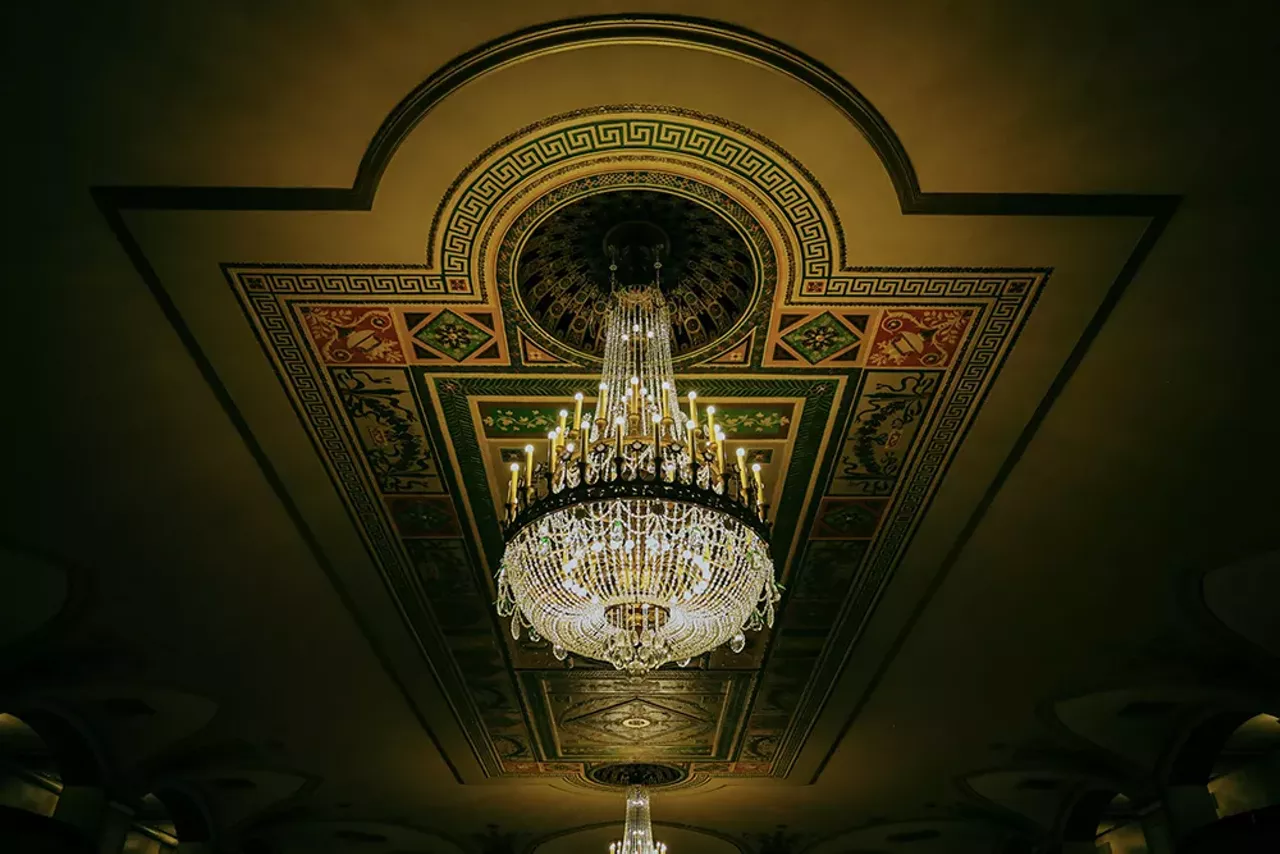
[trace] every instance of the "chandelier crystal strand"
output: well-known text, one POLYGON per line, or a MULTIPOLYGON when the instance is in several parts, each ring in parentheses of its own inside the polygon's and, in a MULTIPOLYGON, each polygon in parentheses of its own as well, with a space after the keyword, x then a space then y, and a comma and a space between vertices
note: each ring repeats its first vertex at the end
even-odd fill
MULTIPOLYGON (((688 660, 726 643, 737 653, 745 645, 744 631, 771 625, 779 592, 769 551, 765 489, 756 464, 751 478, 743 461, 724 462, 723 433, 714 422, 714 409, 706 406, 707 425, 697 425, 696 395, 689 393, 688 419, 681 410, 674 378, 669 313, 659 287, 661 264, 655 263, 653 284, 638 288, 616 288, 606 319, 605 362, 592 415, 549 435, 549 459, 535 465, 529 455, 522 480, 516 463, 506 506, 506 548, 497 578, 499 613, 510 618, 514 637, 526 626, 533 638, 548 637, 558 658, 574 652, 634 673, 688 660)), ((575 422, 582 403, 575 394, 575 422)))
POLYGON ((653 837, 648 792, 643 786, 633 785, 628 787, 626 809, 623 836, 621 840, 610 844, 610 854, 666 854, 667 846, 663 843, 655 841, 653 837))

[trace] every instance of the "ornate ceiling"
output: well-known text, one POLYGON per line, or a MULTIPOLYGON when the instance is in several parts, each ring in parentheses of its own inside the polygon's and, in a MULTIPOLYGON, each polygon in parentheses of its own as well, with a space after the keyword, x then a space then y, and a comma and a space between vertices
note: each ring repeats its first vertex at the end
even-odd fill
MULTIPOLYGON (((286 145, 238 128, 239 150, 93 178, 93 228, 109 225, 123 290, 146 297, 146 322, 111 320, 113 346, 143 348, 127 372, 96 356, 78 367, 143 394, 98 401, 105 424, 181 418, 187 427, 141 442, 135 462, 94 475, 121 492, 86 523, 121 568, 103 583, 104 626, 138 626, 118 679, 161 679, 152 711, 176 708, 173 744, 150 759, 178 780, 248 779, 218 818, 228 835, 284 852, 386 846, 439 852, 566 851, 601 836, 620 812, 619 786, 642 766, 676 854, 839 854, 855 850, 982 851, 1055 832, 1059 807, 1026 806, 1026 769, 1052 766, 1064 792, 1102 767, 1061 757, 1107 739, 1101 695, 1133 672, 1164 674, 1184 603, 1141 603, 1176 552, 1204 572, 1214 543, 1229 531, 1244 552, 1253 511, 1204 510, 1217 533, 1189 546, 1131 505, 1149 491, 1178 492, 1142 451, 1191 419, 1187 398, 1220 399, 1223 345, 1198 326, 1178 339, 1202 354, 1161 410, 1165 432, 1135 421, 1173 380, 1141 359, 1168 335, 1149 311, 1138 338, 1129 289, 1173 222, 1183 184, 1059 168, 1030 141, 987 150, 958 141, 985 113, 933 114, 919 103, 949 103, 947 78, 888 81, 884 56, 864 65, 829 37, 770 12, 748 29, 712 20, 617 15, 522 27, 514 6, 482 26, 432 27, 430 58, 335 89, 333 105, 350 138, 297 131, 286 145), (664 289, 673 308, 678 382, 715 406, 729 444, 765 467, 783 600, 777 624, 747 645, 636 680, 590 661, 557 662, 545 643, 513 638, 492 607, 506 469, 529 442, 541 448, 561 409, 596 383, 610 247, 638 231, 662 236, 664 289), (165 509, 166 477, 196 497, 165 509), (155 526, 130 527, 144 505, 155 526), (153 457, 154 479, 130 481, 153 457)), ((311 68, 321 39, 286 53, 311 68)), ((358 48, 358 65, 377 65, 379 51, 358 48)))
POLYGON ((772 142, 711 117, 673 108, 619 106, 554 117, 514 133, 459 176, 433 218, 431 263, 417 268, 224 264, 225 274, 406 620, 446 685, 483 776, 549 776, 591 781, 598 766, 630 761, 667 762, 692 783, 725 776, 788 777, 872 601, 886 583, 1051 273, 1045 268, 893 269, 843 267, 839 220, 813 176, 772 142), (599 349, 598 312, 608 285, 604 253, 609 232, 628 222, 648 222, 670 237, 669 287, 685 369, 681 380, 716 408, 731 452, 743 446, 773 486, 773 545, 788 594, 778 625, 743 654, 711 653, 686 672, 661 672, 643 682, 588 662, 568 670, 554 660, 547 642, 513 639, 492 613, 493 571, 502 553, 499 517, 507 469, 529 443, 540 448, 575 391, 593 385, 587 358, 599 349))

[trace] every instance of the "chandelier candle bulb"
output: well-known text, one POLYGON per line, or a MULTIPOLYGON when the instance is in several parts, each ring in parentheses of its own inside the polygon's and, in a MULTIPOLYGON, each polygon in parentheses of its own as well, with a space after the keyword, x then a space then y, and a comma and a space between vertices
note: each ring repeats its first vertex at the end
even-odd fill
POLYGON ((556 472, 557 462, 557 440, 560 433, 563 429, 563 426, 560 431, 552 431, 548 433, 549 445, 549 455, 548 460, 550 473, 553 479, 556 472))
POLYGON ((569 414, 567 410, 563 409, 558 412, 559 419, 558 432, 558 436, 564 436, 566 432, 567 420, 569 414))
POLYGON ((574 395, 575 404, 573 424, 576 431, 582 423, 582 414, 584 398, 583 393, 579 392, 574 395))
POLYGON ((531 491, 533 487, 533 460, 534 448, 532 444, 527 444, 524 449, 526 456, 526 488, 531 491))
POLYGON ((747 471, 745 459, 745 448, 739 447, 736 451, 737 464, 739 476, 739 486, 743 499, 747 494, 747 471))
POLYGON ((762 505, 764 496, 764 486, 761 473, 761 466, 758 462, 752 465, 752 471, 758 496, 757 503, 762 505))
POLYGON ((509 503, 511 504, 513 517, 518 511, 518 493, 519 475, 520 467, 518 463, 512 463, 510 467, 511 477, 509 492, 509 503))
POLYGON ((714 417, 717 408, 713 405, 706 407, 707 425, 707 434, 709 442, 714 440, 716 435, 716 427, 714 417))
POLYGON ((600 393, 597 408, 596 421, 607 423, 606 417, 607 413, 608 385, 606 382, 601 382, 599 386, 600 393))
POLYGON ((697 417, 697 412, 696 405, 697 393, 691 390, 688 394, 689 415, 690 423, 690 432, 696 431, 697 417))

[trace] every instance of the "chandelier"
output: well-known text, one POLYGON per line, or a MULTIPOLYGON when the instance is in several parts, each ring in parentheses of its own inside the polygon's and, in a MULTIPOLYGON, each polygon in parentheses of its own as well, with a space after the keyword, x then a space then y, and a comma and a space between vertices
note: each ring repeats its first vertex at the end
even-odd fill
POLYGON ((643 786, 633 785, 628 787, 625 821, 622 840, 610 843, 609 854, 666 854, 668 846, 653 839, 647 790, 643 786))
POLYGON ((584 418, 585 394, 574 394, 572 421, 568 409, 559 411, 559 428, 549 433, 546 459, 535 461, 533 445, 525 446, 525 464, 512 463, 504 515, 506 547, 497 577, 499 615, 510 617, 513 638, 525 627, 534 639, 547 637, 558 660, 575 653, 638 675, 672 661, 686 666, 690 659, 727 643, 735 654, 745 647, 745 632, 771 626, 781 590, 774 577, 761 465, 748 463, 741 447, 726 461, 724 432, 716 422, 714 405, 699 411, 696 391, 679 398, 674 379, 669 312, 660 287, 660 248, 624 251, 624 263, 640 254, 653 262, 628 283, 618 283, 618 250, 610 246, 612 298, 606 313, 604 366, 592 412, 584 418))

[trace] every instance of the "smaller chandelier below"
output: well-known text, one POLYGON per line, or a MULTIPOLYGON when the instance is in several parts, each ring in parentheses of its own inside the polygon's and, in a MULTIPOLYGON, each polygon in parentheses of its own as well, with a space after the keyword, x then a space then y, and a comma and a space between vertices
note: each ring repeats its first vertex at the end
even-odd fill
POLYGON ((666 854, 667 848, 666 844, 654 841, 651 823, 649 797, 647 790, 643 786, 633 785, 628 788, 627 801, 623 838, 610 844, 609 850, 610 854, 666 854))

